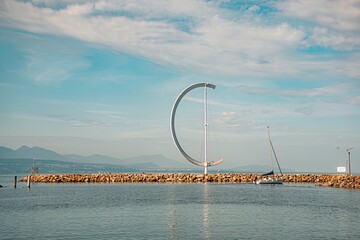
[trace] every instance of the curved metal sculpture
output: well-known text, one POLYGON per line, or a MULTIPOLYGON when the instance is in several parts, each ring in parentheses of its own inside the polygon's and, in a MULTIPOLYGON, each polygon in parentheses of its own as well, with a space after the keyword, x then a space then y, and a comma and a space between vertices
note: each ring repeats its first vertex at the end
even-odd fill
MULTIPOLYGON (((210 88, 215 89, 216 86, 212 84, 208 83, 197 83, 192 85, 191 85, 184 90, 177 98, 173 106, 171 114, 170 124, 172 137, 175 144, 180 153, 190 162, 195 165, 205 167, 205 173, 207 173, 207 167, 210 166, 214 166, 220 164, 223 160, 224 159, 220 159, 213 161, 209 162, 205 161, 200 161, 193 158, 188 155, 183 149, 180 145, 176 135, 175 128, 175 116, 177 108, 180 102, 185 95, 192 90, 196 88, 204 87, 205 88, 210 88)), ((204 124, 207 126, 207 123, 204 124)))

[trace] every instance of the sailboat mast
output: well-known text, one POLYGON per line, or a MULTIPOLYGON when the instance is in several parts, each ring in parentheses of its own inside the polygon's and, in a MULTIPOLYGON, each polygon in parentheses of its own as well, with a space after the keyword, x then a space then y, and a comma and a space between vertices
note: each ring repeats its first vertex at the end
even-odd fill
MULTIPOLYGON (((279 162, 276 155, 272 142, 270 137, 269 128, 271 126, 268 126, 268 133, 270 145, 273 153, 276 160, 277 165, 279 169, 281 175, 282 175, 282 171, 280 167, 279 162)), ((273 168, 274 170, 274 167, 273 168)))
POLYGON ((207 174, 208 172, 207 162, 208 154, 207 155, 208 148, 207 129, 208 125, 207 120, 207 88, 205 85, 204 90, 204 140, 205 138, 204 145, 204 164, 205 162, 204 170, 204 174, 207 174))
POLYGON ((272 150, 272 146, 270 134, 270 126, 267 126, 268 130, 269 144, 270 157, 271 161, 271 171, 273 172, 273 176, 275 176, 274 167, 274 160, 272 156, 273 152, 272 150))
POLYGON ((272 168, 273 173, 274 171, 274 165, 273 156, 271 142, 270 132, 269 130, 270 126, 267 126, 268 133, 269 145, 269 155, 271 160, 272 168))

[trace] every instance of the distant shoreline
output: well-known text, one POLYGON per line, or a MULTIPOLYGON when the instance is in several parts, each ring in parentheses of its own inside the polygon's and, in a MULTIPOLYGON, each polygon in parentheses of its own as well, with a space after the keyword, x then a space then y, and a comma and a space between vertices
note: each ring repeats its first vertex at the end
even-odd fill
MULTIPOLYGON (((40 183, 252 183, 261 178, 261 174, 243 173, 218 173, 204 174, 182 173, 101 173, 97 174, 40 174, 31 176, 31 182, 40 183)), ((335 174, 286 174, 282 175, 278 174, 276 176, 282 178, 285 183, 313 183, 319 186, 342 188, 360 189, 360 176, 356 176, 335 174)), ((27 181, 27 176, 19 181, 27 181)))

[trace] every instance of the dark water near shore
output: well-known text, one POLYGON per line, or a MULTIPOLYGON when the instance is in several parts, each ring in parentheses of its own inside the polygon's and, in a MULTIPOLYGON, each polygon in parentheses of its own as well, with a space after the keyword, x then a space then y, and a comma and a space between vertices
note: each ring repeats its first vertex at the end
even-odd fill
POLYGON ((31 189, 27 190, 24 183, 18 183, 17 189, 13 189, 13 176, 0 176, 0 184, 6 187, 0 189, 0 239, 360 239, 360 190, 326 188, 303 184, 287 184, 280 186, 263 186, 248 184, 32 184, 31 189))

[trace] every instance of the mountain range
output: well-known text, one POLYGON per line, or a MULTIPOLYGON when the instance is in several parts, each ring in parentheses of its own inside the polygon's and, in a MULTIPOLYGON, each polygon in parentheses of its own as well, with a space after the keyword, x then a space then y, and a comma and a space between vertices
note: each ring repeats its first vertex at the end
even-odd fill
POLYGON ((96 154, 96 155, 85 156, 74 154, 62 154, 43 148, 35 146, 34 147, 22 146, 15 150, 5 147, 0 146, 0 174, 19 173, 25 173, 31 171, 31 167, 35 164, 39 168, 41 173, 85 173, 108 172, 132 172, 155 171, 165 171, 165 169, 180 169, 186 167, 186 163, 177 162, 177 161, 169 159, 160 154, 156 155, 146 155, 120 159, 108 156, 96 154))
MULTIPOLYGON (((121 159, 97 154, 88 156, 84 156, 75 154, 60 154, 54 151, 35 146, 29 147, 24 145, 15 150, 6 147, 0 146, 0 174, 29 172, 34 164, 40 168, 40 172, 45 173, 78 173, 85 172, 89 173, 104 172, 155 172, 202 172, 202 169, 193 167, 186 162, 181 162, 167 158, 160 154, 154 155, 144 155, 121 159)), ((234 172, 266 172, 270 170, 271 166, 255 165, 248 165, 221 171, 234 172)), ((282 169, 286 172, 295 172, 290 169, 282 169)), ((211 171, 217 171, 212 168, 211 171)))
POLYGON ((139 168, 147 167, 160 168, 169 168, 184 167, 185 164, 167 158, 160 154, 154 155, 145 155, 128 158, 120 159, 103 155, 95 154, 96 155, 85 156, 74 154, 60 154, 54 151, 39 147, 35 146, 33 147, 29 147, 24 145, 19 148, 15 150, 5 147, 0 147, 0 159, 33 159, 37 161, 40 160, 53 160, 70 162, 77 163, 100 164, 113 164, 139 168))

